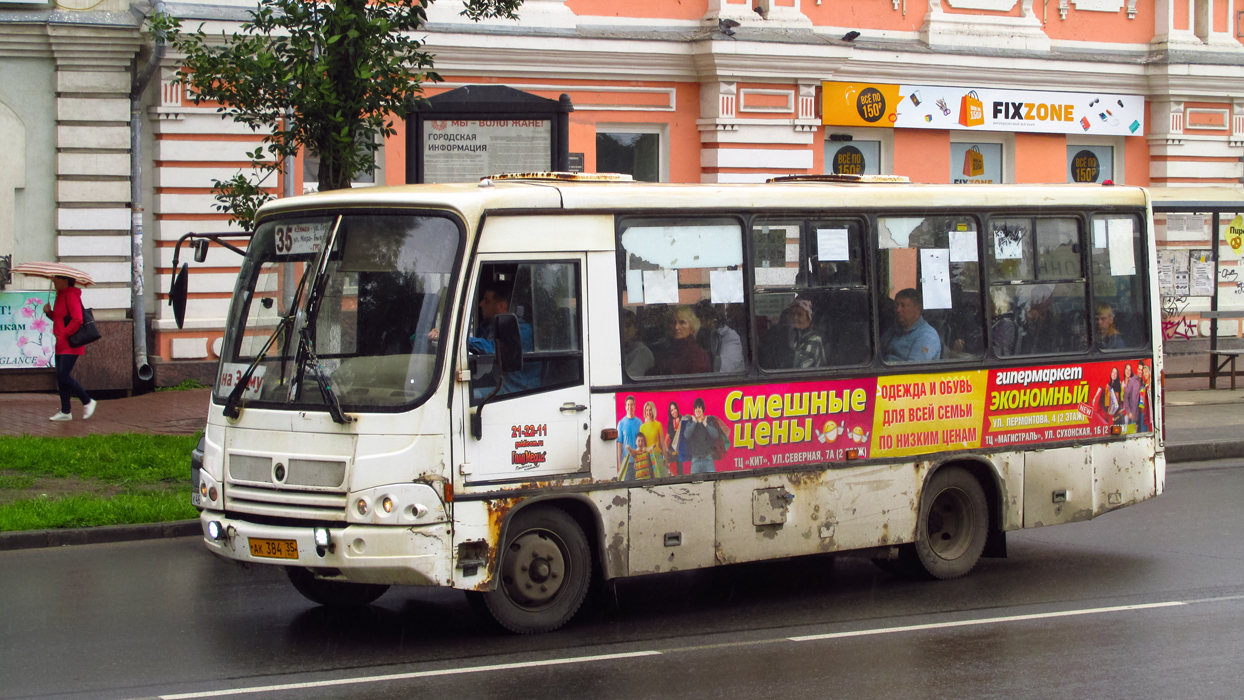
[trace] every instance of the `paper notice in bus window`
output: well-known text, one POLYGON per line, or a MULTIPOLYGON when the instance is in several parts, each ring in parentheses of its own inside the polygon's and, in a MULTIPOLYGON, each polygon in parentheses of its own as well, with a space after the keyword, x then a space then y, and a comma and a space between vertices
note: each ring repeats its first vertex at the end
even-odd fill
POLYGON ((759 287, 789 287, 794 285, 799 271, 799 267, 791 267, 771 268, 755 268, 756 284, 759 287))
POLYGON ((923 308, 927 310, 932 309, 947 309, 951 308, 949 273, 949 249, 920 249, 921 277, 923 293, 923 308))
POLYGON ((995 254, 995 260, 1023 259, 1023 229, 1016 227, 1004 230, 1000 229, 994 231, 995 254))
POLYGON ((818 253, 818 259, 823 262, 830 261, 849 261, 848 229, 817 229, 818 253))
MULTIPOLYGON (((241 380, 249 365, 245 363, 222 363, 219 385, 219 393, 225 395, 230 394, 241 380)), ((242 399, 256 399, 260 397, 266 367, 260 364, 255 370, 249 379, 247 388, 242 395, 242 399)))
POLYGON ((1136 274, 1134 247, 1133 242, 1133 222, 1131 218, 1107 219, 1107 227, 1108 247, 1110 263, 1110 275, 1115 276, 1124 276, 1136 274))
POLYGON ((950 263, 977 262, 978 257, 975 231, 957 231, 949 231, 950 251, 950 263))
POLYGON ((678 275, 677 270, 656 270, 654 271, 643 271, 643 284, 645 295, 645 304, 677 304, 679 300, 678 291, 678 275))
POLYGON ((729 270, 719 271, 710 271, 710 287, 711 303, 718 304, 743 303, 744 299, 743 290, 743 279, 741 270, 729 270))
POLYGON ((626 280, 627 302, 632 305, 645 304, 643 281, 643 271, 637 270, 628 270, 626 273, 626 280))
POLYGON ((1095 249, 1105 249, 1107 246, 1107 221, 1103 219, 1093 219, 1093 245, 1095 249))

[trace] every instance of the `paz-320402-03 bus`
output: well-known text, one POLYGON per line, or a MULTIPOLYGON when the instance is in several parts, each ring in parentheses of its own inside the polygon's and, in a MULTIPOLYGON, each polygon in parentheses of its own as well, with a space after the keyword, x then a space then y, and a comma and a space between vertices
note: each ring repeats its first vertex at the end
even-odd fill
POLYGON ((1163 489, 1161 361, 1150 205, 1143 188, 1088 186, 945 186, 884 182, 779 181, 754 185, 648 185, 618 176, 536 175, 496 177, 471 184, 372 188, 285 199, 265 205, 248 245, 229 313, 196 492, 207 548, 226 559, 283 566, 298 592, 323 605, 367 605, 393 584, 462 588, 512 632, 538 632, 560 627, 576 613, 594 576, 606 579, 826 552, 863 553, 888 570, 946 579, 966 574, 982 556, 1005 554, 1005 531, 1083 520, 1158 495, 1163 489))

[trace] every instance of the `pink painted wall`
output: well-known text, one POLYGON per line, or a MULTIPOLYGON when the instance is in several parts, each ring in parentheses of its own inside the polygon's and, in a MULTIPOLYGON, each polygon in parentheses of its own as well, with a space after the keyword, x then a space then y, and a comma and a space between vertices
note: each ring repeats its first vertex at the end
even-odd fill
POLYGON ((940 130, 896 129, 894 135, 894 174, 908 177, 912 182, 927 183, 949 183, 950 140, 948 131, 940 130))

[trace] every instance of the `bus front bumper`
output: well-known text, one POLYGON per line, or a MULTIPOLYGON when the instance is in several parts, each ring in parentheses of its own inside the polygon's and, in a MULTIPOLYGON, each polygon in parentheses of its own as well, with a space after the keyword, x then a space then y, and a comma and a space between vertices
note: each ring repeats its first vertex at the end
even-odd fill
POLYGON ((328 528, 328 546, 317 546, 314 528, 265 525, 230 518, 217 511, 203 511, 200 516, 204 542, 210 551, 226 559, 253 564, 308 567, 329 578, 361 583, 451 586, 453 582, 451 559, 451 533, 447 523, 416 526, 341 525, 328 528), (212 531, 220 533, 216 539, 211 536, 212 531))

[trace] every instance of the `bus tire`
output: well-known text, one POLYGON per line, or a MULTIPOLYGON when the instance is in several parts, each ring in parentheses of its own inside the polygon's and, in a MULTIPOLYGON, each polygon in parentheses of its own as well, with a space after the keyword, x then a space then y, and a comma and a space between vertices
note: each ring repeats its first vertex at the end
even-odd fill
POLYGON ((297 591, 309 600, 320 605, 336 608, 362 607, 370 604, 386 592, 390 586, 379 584, 365 584, 319 579, 308 569, 300 567, 287 567, 287 575, 297 591))
POLYGON ((580 608, 588 592, 592 571, 591 549, 583 530, 575 520, 559 508, 538 506, 520 510, 509 524, 506 541, 499 553, 496 589, 482 595, 483 601, 496 622, 513 633, 527 634, 551 631, 566 624, 580 608))
POLYGON ((964 469, 952 466, 939 469, 928 482, 922 495, 913 552, 920 566, 930 577, 943 580, 961 577, 973 569, 982 554, 988 535, 988 505, 983 489, 974 476, 964 469))

